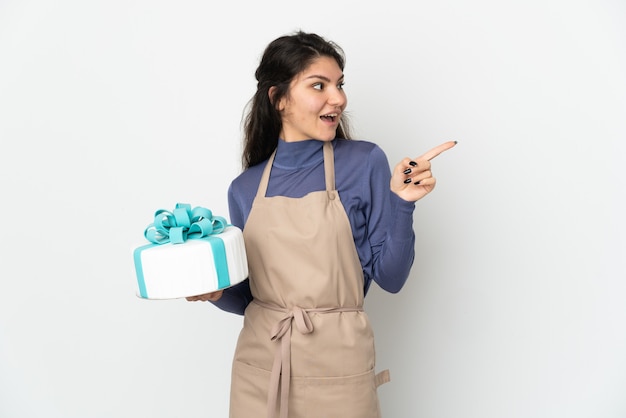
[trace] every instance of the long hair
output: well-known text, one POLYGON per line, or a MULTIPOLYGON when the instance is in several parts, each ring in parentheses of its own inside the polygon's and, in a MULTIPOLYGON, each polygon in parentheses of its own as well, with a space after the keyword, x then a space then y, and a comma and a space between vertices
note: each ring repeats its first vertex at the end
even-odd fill
MULTIPOLYGON (((291 81, 301 72, 305 70, 315 59, 324 56, 334 58, 342 72, 345 65, 345 56, 342 49, 338 45, 315 34, 298 31, 290 35, 281 36, 270 43, 266 48, 255 72, 257 83, 257 91, 247 105, 247 112, 244 118, 244 147, 242 161, 244 168, 249 168, 267 159, 276 148, 282 127, 282 121, 280 113, 275 105, 288 94, 291 81), (272 98, 268 95, 271 87, 275 87, 272 98)), ((339 138, 351 139, 347 120, 343 114, 335 136, 339 138)))

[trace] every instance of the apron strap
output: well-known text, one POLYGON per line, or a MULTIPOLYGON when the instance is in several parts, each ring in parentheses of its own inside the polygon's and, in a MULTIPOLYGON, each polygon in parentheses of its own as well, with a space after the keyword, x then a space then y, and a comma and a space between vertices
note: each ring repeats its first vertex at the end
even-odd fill
POLYGON ((375 379, 375 383, 376 387, 378 387, 383 384, 386 383, 390 382, 390 373, 388 369, 386 369, 376 374, 375 379))
MULTIPOLYGON (((288 418, 288 405, 291 371, 291 336, 292 324, 295 320, 297 330, 303 334, 313 333, 313 325, 308 313, 323 313, 356 312, 363 311, 363 307, 345 307, 311 308, 294 307, 289 309, 254 299, 252 302, 264 308, 284 313, 283 317, 275 324, 271 331, 271 340, 280 342, 277 346, 269 383, 267 409, 269 418, 275 417, 276 407, 280 396, 280 418, 288 418)), ((377 386, 379 385, 377 376, 377 386)))
POLYGON ((270 156, 262 174, 256 197, 265 197, 267 190, 269 179, 270 174, 276 152, 276 148, 270 156))
POLYGON ((325 176, 326 190, 331 191, 335 190, 335 179, 334 158, 334 154, 332 144, 332 142, 326 141, 323 146, 324 158, 325 176))

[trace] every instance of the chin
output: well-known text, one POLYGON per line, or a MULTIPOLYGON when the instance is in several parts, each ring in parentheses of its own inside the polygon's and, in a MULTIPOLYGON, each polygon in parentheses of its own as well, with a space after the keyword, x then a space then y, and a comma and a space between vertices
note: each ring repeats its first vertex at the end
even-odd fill
POLYGON ((332 132, 325 135, 321 135, 319 139, 319 140, 324 141, 331 141, 335 139, 336 137, 336 132, 332 132))

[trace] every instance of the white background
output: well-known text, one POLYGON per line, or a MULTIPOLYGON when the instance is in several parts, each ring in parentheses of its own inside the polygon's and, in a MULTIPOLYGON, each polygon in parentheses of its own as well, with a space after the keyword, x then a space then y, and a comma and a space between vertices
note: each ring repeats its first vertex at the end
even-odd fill
POLYGON ((86 1, 0 0, 0 191, 1 195, 0 284, 0 418, 186 418, 227 416, 231 358, 242 319, 201 303, 137 299, 131 253, 157 209, 172 209, 178 201, 211 208, 215 214, 227 216, 226 189, 240 168, 242 110, 256 88, 253 73, 263 48, 274 38, 297 29, 316 32, 339 43, 347 52, 346 85, 351 115, 359 138, 379 143, 393 164, 404 156, 416 156, 447 139, 459 140, 458 146, 433 161, 438 187, 415 209, 416 261, 407 285, 395 296, 374 287, 365 302, 375 328, 379 369, 391 368, 392 382, 378 389, 386 418, 626 418, 626 231, 624 219, 626 112, 626 4, 620 0, 433 1, 337 2, 249 1, 86 1))

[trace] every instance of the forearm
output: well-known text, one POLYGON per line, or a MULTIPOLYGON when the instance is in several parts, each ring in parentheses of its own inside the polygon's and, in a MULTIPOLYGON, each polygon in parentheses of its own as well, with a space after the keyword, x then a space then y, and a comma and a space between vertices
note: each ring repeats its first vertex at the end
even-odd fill
POLYGON ((391 222, 384 242, 380 247, 374 257, 374 262, 372 271, 374 280, 380 287, 389 292, 396 293, 404 286, 413 264, 415 253, 415 234, 413 228, 413 212, 415 206, 413 202, 407 202, 393 195, 392 199, 392 208, 390 215, 391 222))

